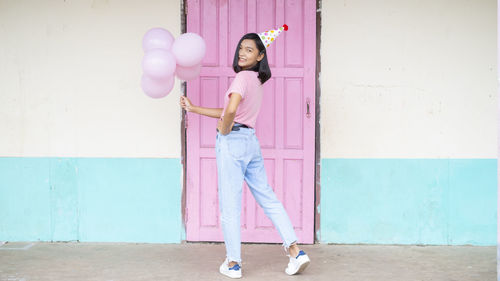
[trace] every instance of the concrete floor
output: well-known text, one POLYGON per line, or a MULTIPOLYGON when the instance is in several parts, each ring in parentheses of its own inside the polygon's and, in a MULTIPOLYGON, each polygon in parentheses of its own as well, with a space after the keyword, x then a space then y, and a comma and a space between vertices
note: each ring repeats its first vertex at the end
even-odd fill
MULTIPOLYGON (((223 260, 225 252, 224 245, 219 243, 147 244, 103 243, 26 243, 13 242, 0 245, 0 281, 29 280, 115 280, 231 280, 218 273, 218 267, 223 260)), ((440 280, 481 281, 496 280, 496 247, 456 246, 390 246, 368 245, 327 245, 321 244, 302 246, 313 262, 303 274, 290 277, 283 272, 288 260, 279 244, 242 244, 243 278, 247 280, 340 280, 344 281, 355 280, 385 281, 392 280, 440 280)))

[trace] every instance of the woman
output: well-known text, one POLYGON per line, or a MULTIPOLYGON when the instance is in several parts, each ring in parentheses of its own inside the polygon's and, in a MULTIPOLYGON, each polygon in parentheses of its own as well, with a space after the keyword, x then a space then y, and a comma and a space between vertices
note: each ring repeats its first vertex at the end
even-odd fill
POLYGON ((216 147, 216 153, 218 176, 219 206, 227 256, 220 268, 221 273, 232 278, 241 278, 241 232, 240 227, 242 184, 244 179, 256 200, 263 209, 265 213, 277 229, 283 241, 283 245, 290 257, 288 266, 285 271, 288 275, 294 275, 304 270, 310 262, 309 258, 297 245, 297 238, 290 220, 283 206, 268 183, 259 142, 255 134, 255 125, 262 102, 262 85, 272 76, 268 65, 266 49, 283 30, 288 30, 285 24, 281 29, 267 31, 259 34, 249 33, 243 36, 238 43, 233 60, 233 67, 236 75, 225 95, 224 108, 206 108, 194 106, 187 97, 182 96, 180 103, 184 110, 219 119, 217 126, 216 147))

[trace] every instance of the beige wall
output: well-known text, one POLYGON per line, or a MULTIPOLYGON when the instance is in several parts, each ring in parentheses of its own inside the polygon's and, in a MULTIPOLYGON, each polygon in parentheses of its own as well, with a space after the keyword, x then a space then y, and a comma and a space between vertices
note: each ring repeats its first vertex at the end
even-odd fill
POLYGON ((321 158, 496 158, 497 99, 496 32, 496 0, 457 1, 453 0, 396 1, 380 0, 371 1, 323 0, 322 4, 321 87, 321 158))
POLYGON ((10 1, 0 0, 0 132, 0 156, 33 157, 43 156, 54 157, 156 157, 179 158, 181 154, 180 135, 179 80, 169 96, 163 99, 155 100, 145 96, 140 87, 142 53, 141 38, 149 28, 160 26, 169 30, 176 38, 181 32, 180 1, 87 1, 81 0, 69 1, 10 1))
MULTIPOLYGON (((438 0, 434 1, 366 1, 322 0, 321 89, 321 158, 496 158, 496 106, 497 102, 496 61, 496 2, 489 0, 465 1, 438 0)), ((145 96, 140 88, 142 49, 140 39, 149 28, 161 26, 178 36, 181 30, 180 1, 27 1, 0 1, 0 156, 99 157, 181 157, 180 133, 179 80, 170 95, 163 99, 155 100, 145 96)))

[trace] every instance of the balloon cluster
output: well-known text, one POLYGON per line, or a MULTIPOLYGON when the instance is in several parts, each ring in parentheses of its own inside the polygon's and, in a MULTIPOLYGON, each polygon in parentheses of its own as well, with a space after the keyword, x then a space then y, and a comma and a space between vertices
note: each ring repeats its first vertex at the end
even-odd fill
POLYGON ((173 36, 168 30, 161 28, 152 28, 145 33, 142 43, 144 54, 142 63, 143 73, 141 80, 141 87, 145 94, 153 98, 162 98, 169 94, 173 87, 175 81, 174 76, 186 81, 194 79, 199 76, 201 68, 201 62, 205 54, 206 46, 205 42, 202 37, 194 33, 184 33, 175 40, 173 36))

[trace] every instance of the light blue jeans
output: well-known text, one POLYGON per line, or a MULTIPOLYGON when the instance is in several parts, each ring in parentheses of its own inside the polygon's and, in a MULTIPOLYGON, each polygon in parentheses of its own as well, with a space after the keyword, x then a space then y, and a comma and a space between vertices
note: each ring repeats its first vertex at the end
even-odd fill
POLYGON ((240 128, 240 131, 231 131, 228 135, 216 134, 216 153, 218 177, 218 189, 220 216, 228 260, 241 263, 241 232, 240 225, 243 180, 245 180, 256 201, 263 209, 267 217, 271 220, 278 231, 283 241, 283 245, 286 249, 293 243, 298 241, 291 222, 283 206, 268 183, 262 155, 259 142, 255 134, 255 130, 251 128, 240 128))

